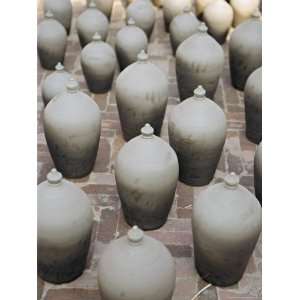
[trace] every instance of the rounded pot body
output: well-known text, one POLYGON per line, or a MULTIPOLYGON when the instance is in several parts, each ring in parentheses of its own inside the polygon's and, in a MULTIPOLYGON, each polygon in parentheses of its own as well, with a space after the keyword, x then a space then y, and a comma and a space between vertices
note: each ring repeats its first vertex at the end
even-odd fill
POLYGON ((93 217, 91 204, 85 193, 72 183, 62 178, 60 173, 54 169, 47 175, 47 180, 39 184, 37 191, 37 246, 38 274, 43 280, 58 284, 71 281, 81 275, 85 267, 89 247, 92 228, 93 217))
POLYGON ((82 70, 88 86, 89 90, 93 93, 104 93, 110 90, 112 85, 113 79, 117 64, 117 59, 113 48, 108 44, 100 40, 100 36, 96 34, 94 37, 92 42, 85 46, 81 53, 81 62, 82 70))
POLYGON ((183 13, 178 15, 174 17, 170 24, 170 38, 173 51, 173 53, 175 53, 178 47, 183 41, 197 32, 200 23, 194 14, 190 9, 186 9, 183 13))
POLYGON ((142 29, 146 34, 149 38, 150 37, 153 30, 154 25, 156 16, 155 15, 155 11, 151 1, 147 0, 136 0, 127 7, 127 19, 131 18, 135 21, 136 25, 142 29))
POLYGON ((64 59, 67 42, 67 35, 66 31, 64 27, 61 23, 54 19, 52 13, 46 13, 46 19, 41 22, 38 26, 37 39, 37 46, 38 54, 40 61, 42 67, 46 69, 53 70, 59 62, 63 63, 64 59))
POLYGON ((216 0, 205 7, 203 14, 203 19, 206 24, 208 28, 208 32, 221 44, 225 43, 226 38, 233 21, 233 10, 231 6, 224 0, 216 0))
POLYGON ((205 8, 207 6, 211 3, 215 1, 216 0, 195 0, 195 4, 196 14, 197 16, 201 16, 202 15, 205 8))
POLYGON ((142 51, 139 56, 138 61, 130 65, 119 74, 116 83, 116 100, 118 109, 124 138, 128 140, 140 134, 140 129, 144 124, 149 123, 154 129, 155 133, 159 137, 167 104, 168 94, 168 81, 166 75, 156 66, 152 63, 148 61, 148 56, 142 51))
POLYGON ((148 41, 147 36, 143 30, 135 25, 134 19, 128 19, 128 25, 124 27, 117 33, 115 47, 121 71, 129 65, 137 61, 137 55, 143 50, 147 51, 148 41))
POLYGON ((225 114, 218 105, 211 100, 205 97, 205 91, 200 87, 195 90, 194 97, 187 99, 173 109, 170 115, 168 126, 170 144, 175 151, 177 155, 179 163, 179 180, 187 184, 194 186, 200 186, 208 184, 212 180, 221 156, 226 136, 226 123, 225 114))
POLYGON ((232 83, 235 88, 239 90, 243 91, 247 80, 250 74, 262 65, 262 27, 260 19, 255 17, 248 20, 239 25, 234 31, 231 36, 229 44, 229 56, 231 76, 232 83))
POLYGON ((54 97, 62 92, 66 91, 66 86, 67 82, 71 79, 71 75, 69 72, 65 71, 64 66, 60 63, 59 63, 55 66, 56 71, 47 76, 42 86, 42 97, 45 107, 54 97))
POLYGON ((224 52, 221 46, 216 41, 216 40, 207 34, 207 28, 203 22, 200 26, 199 31, 181 43, 176 52, 176 70, 178 86, 181 101, 192 96, 194 90, 199 84, 203 86, 206 91, 208 98, 213 99, 215 92, 217 88, 219 79, 223 71, 224 65, 224 52))
POLYGON ((79 38, 80 42, 82 48, 92 41, 93 37, 96 32, 100 34, 102 39, 106 40, 108 32, 109 27, 109 23, 107 17, 101 11, 96 8, 94 2, 91 2, 88 8, 78 17, 76 25, 79 38))
POLYGON ((246 129, 246 135, 249 140, 257 144, 261 143, 262 137, 262 68, 257 68, 248 78, 245 86, 244 95, 245 107, 246 129))
POLYGON ((262 204, 262 143, 260 143, 257 148, 254 159, 254 180, 255 194, 260 203, 262 204))
POLYGON ((194 245, 195 263, 197 271, 204 280, 218 286, 227 286, 235 284, 241 279, 259 237, 261 230, 261 207, 255 197, 246 189, 238 184, 238 177, 233 173, 225 177, 224 182, 213 185, 208 188, 200 194, 199 198, 195 200, 193 205, 192 226, 194 245))
POLYGON ((250 18, 251 18, 252 14, 259 8, 259 4, 260 0, 230 0, 230 3, 234 11, 234 26, 237 26, 246 20, 250 18))
POLYGON ((141 131, 141 135, 130 140, 120 151, 116 159, 115 174, 117 186, 125 218, 128 224, 132 225, 136 225, 145 230, 152 230, 161 227, 166 221, 173 202, 178 178, 179 169, 177 157, 173 149, 164 141, 153 134, 153 129, 148 123, 141 131))
POLYGON ((70 0, 44 0, 44 13, 48 12, 46 11, 51 11, 53 14, 55 19, 59 21, 65 28, 68 34, 70 33, 72 17, 72 4, 70 0))
POLYGON ((175 265, 174 260, 169 251, 162 243, 154 239, 143 234, 143 232, 135 226, 128 232, 127 236, 122 237, 110 243, 105 250, 98 264, 98 281, 101 299, 106 300, 171 300, 174 291, 175 283, 175 265))
MULTIPOLYGON (((97 8, 106 15, 108 19, 110 18, 113 6, 113 4, 114 0, 93 0, 95 3, 97 8)), ((92 0, 88 0, 88 5, 91 1, 92 0)))
POLYGON ((80 91, 77 82, 70 80, 67 86, 67 91, 60 94, 51 100, 46 107, 44 113, 44 127, 45 135, 51 156, 57 169, 66 177, 73 178, 78 178, 86 176, 91 172, 95 162, 98 150, 99 144, 101 125, 101 113, 96 103, 88 96, 80 91))

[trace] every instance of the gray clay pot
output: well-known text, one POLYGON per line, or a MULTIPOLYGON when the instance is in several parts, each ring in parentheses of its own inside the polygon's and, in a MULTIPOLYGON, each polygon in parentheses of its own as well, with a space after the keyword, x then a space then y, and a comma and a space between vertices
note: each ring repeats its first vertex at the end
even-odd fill
POLYGON ((68 34, 70 33, 72 18, 72 4, 70 0, 44 0, 44 13, 48 12, 46 11, 51 11, 53 14, 55 19, 61 23, 65 28, 68 34))
POLYGON ((97 155, 99 144, 101 125, 101 113, 97 105, 89 96, 84 93, 80 92, 78 84, 75 80, 71 79, 66 86, 67 91, 60 94, 51 100, 46 107, 44 113, 44 129, 48 147, 56 168, 66 177, 73 178, 78 178, 86 176, 92 171, 97 155))
POLYGON ((71 74, 65 70, 63 65, 60 63, 58 63, 55 68, 56 71, 47 76, 42 86, 42 97, 45 107, 54 97, 62 92, 66 91, 66 85, 70 78, 71 78, 71 74))
POLYGON ((107 18, 105 14, 98 10, 94 1, 91 1, 88 8, 83 12, 80 15, 77 20, 76 26, 80 42, 82 48, 92 41, 94 35, 97 31, 101 36, 104 41, 105 41, 107 37, 109 27, 109 23, 107 18))
POLYGON ((72 281, 83 273, 86 263, 92 229, 93 215, 90 201, 84 192, 74 184, 62 178, 62 174, 53 169, 47 176, 47 181, 42 182, 37 189, 37 254, 38 274, 43 280, 58 284, 72 281))
POLYGON ((98 282, 101 299, 106 300, 171 300, 174 292, 176 276, 174 260, 169 251, 161 242, 146 235, 136 226, 128 231, 127 236, 124 236, 111 242, 104 251, 98 264, 98 282))
POLYGON ((115 71, 117 66, 117 59, 113 48, 107 43, 101 40, 101 36, 97 33, 95 33, 92 42, 85 46, 81 53, 81 62, 82 70, 88 86, 89 90, 93 93, 103 93, 108 92, 111 88, 115 71))
POLYGON ((262 68, 257 68, 248 78, 245 86, 244 95, 245 107, 246 129, 246 135, 248 139, 254 143, 259 144, 262 139, 262 68))
POLYGON ((141 135, 132 139, 122 147, 116 159, 115 172, 116 182, 125 218, 128 224, 132 225, 136 225, 145 230, 151 230, 156 229, 164 225, 166 221, 173 202, 178 178, 179 168, 176 154, 172 148, 164 141, 160 138, 154 135, 153 128, 147 123, 141 130, 141 135))
POLYGON ((42 67, 46 69, 53 70, 59 62, 63 63, 64 59, 67 42, 67 35, 66 31, 64 27, 61 23, 54 19, 53 14, 49 11, 45 14, 45 19, 38 25, 37 40, 37 46, 38 54, 40 61, 42 67))
POLYGON ((137 56, 140 51, 145 50, 146 52, 148 45, 148 41, 147 36, 143 30, 135 25, 135 21, 131 18, 127 21, 127 26, 124 26, 117 34, 115 47, 121 71, 129 65, 137 61, 137 56))
POLYGON ((229 46, 229 56, 231 76, 232 83, 235 88, 239 90, 243 91, 248 78, 251 73, 262 65, 262 26, 261 21, 257 14, 250 19, 240 24, 233 32, 230 39, 229 46))
POLYGON ((255 194, 260 203, 262 204, 262 143, 260 143, 257 148, 254 159, 254 178, 255 194))
POLYGON ((191 36, 198 31, 199 24, 200 24, 198 20, 192 11, 190 7, 185 7, 182 13, 174 17, 170 24, 170 36, 171 44, 174 54, 176 50, 181 43, 186 39, 191 36))
MULTIPOLYGON (((109 20, 110 18, 113 6, 113 4, 114 0, 93 0, 95 3, 98 9, 106 15, 109 20)), ((87 0, 88 4, 92 1, 91 0, 87 0)))
POLYGON ((191 36, 181 43, 176 52, 176 72, 179 91, 181 102, 185 99, 193 96, 193 91, 198 85, 202 85, 206 91, 208 98, 213 99, 215 92, 217 88, 219 79, 223 71, 224 65, 224 51, 214 38, 207 34, 207 28, 205 23, 201 23, 199 27, 198 32, 191 36))
POLYGON ((230 0, 230 4, 232 7, 234 11, 234 25, 235 27, 242 23, 243 22, 249 19, 255 11, 259 8, 259 4, 260 0, 230 0))
POLYGON ((213 185, 209 187, 198 196, 200 197, 193 202, 192 228, 194 244, 195 264, 197 270, 199 274, 204 280, 217 286, 229 286, 238 282, 242 277, 260 234, 261 230, 261 206, 255 197, 245 188, 239 185, 239 178, 236 174, 232 173, 225 177, 224 182, 213 185))
POLYGON ((205 91, 200 85, 194 92, 194 96, 184 101, 175 107, 171 112, 168 125, 170 144, 176 152, 179 162, 179 180, 191 186, 200 186, 208 184, 212 180, 221 156, 226 136, 226 123, 225 114, 219 106, 211 100, 205 97, 205 91))

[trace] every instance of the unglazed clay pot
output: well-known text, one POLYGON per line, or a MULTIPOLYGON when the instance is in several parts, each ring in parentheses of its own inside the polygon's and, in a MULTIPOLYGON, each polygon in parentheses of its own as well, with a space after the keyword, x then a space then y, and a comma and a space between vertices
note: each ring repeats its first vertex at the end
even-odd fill
POLYGON ((243 22, 251 17, 254 12, 258 10, 260 0, 230 0, 230 3, 234 11, 234 26, 237 26, 243 22))
POLYGON ((211 3, 215 1, 216 0, 195 0, 195 4, 196 14, 197 16, 201 17, 202 14, 206 6, 207 6, 211 3))
POLYGON ((232 83, 235 88, 239 90, 243 91, 246 83, 246 81, 251 73, 262 65, 262 25, 258 15, 254 15, 252 18, 244 22, 237 27, 233 32, 230 39, 229 46, 229 56, 231 76, 232 83))
MULTIPOLYGON (((106 15, 108 19, 110 18, 112 10, 114 0, 93 0, 95 3, 98 9, 106 15)), ((91 1, 92 0, 88 0, 88 5, 91 1)))
POLYGON ((132 225, 136 225, 145 230, 152 230, 161 227, 166 221, 173 202, 178 178, 179 169, 177 157, 173 149, 164 141, 160 138, 154 135, 154 129, 147 123, 141 130, 141 135, 132 139, 122 147, 116 159, 115 172, 116 182, 125 218, 128 224, 132 225))
POLYGON ((92 42, 85 46, 81 53, 81 62, 82 70, 88 86, 89 90, 93 93, 105 93, 111 89, 113 79, 117 64, 117 59, 113 48, 109 44, 102 41, 101 36, 97 33, 95 33, 92 42))
POLYGON ((54 19, 53 14, 49 11, 45 14, 45 19, 38 25, 37 38, 37 46, 38 54, 42 68, 53 70, 57 64, 59 62, 63 63, 64 59, 67 42, 67 35, 66 31, 64 27, 61 23, 54 19))
POLYGON ((254 178, 255 194, 260 203, 262 204, 262 143, 260 143, 257 148, 254 159, 254 178))
POLYGON ((146 235, 136 225, 128 231, 127 236, 124 236, 111 242, 104 251, 102 256, 98 264, 98 281, 101 299, 106 300, 171 300, 175 286, 175 262, 168 249, 160 242, 146 235))
POLYGON ((137 55, 142 50, 147 50, 148 42, 147 36, 143 30, 135 25, 135 21, 130 17, 127 23, 127 26, 123 27, 117 34, 115 47, 121 71, 122 70, 137 60, 137 55))
POLYGON ((236 174, 232 173, 225 177, 224 182, 213 185, 208 188, 200 194, 199 198, 195 200, 193 205, 192 226, 194 245, 195 263, 197 271, 204 280, 218 286, 227 286, 235 284, 241 279, 259 237, 261 230, 261 206, 255 197, 245 188, 239 185, 239 178, 236 174))
POLYGON ((169 26, 173 18, 179 14, 181 14, 185 8, 186 7, 191 7, 192 5, 192 1, 190 0, 164 0, 163 9, 163 11, 165 26, 166 31, 169 31, 169 26))
POLYGON ((216 0, 211 3, 205 7, 203 14, 203 19, 206 24, 208 28, 208 32, 221 44, 225 42, 227 35, 231 27, 233 19, 233 10, 231 6, 224 0, 216 0))
POLYGON ((135 0, 134 2, 130 4, 127 8, 127 19, 131 18, 135 20, 136 26, 140 27, 146 33, 148 37, 150 37, 153 30, 154 25, 156 16, 155 15, 155 11, 151 1, 147 0, 135 0))
POLYGON ((194 92, 194 96, 185 100, 174 108, 171 112, 168 125, 170 145, 172 146, 178 156, 180 173, 179 176, 180 181, 193 186, 200 186, 208 184, 212 180, 221 156, 226 136, 226 123, 225 114, 219 106, 211 100, 205 97, 205 91, 200 85, 194 92))
POLYGON ((101 36, 104 41, 106 40, 108 32, 109 27, 109 23, 107 18, 104 13, 97 9, 96 4, 92 1, 91 1, 88 8, 82 13, 80 15, 77 20, 76 27, 77 25, 77 30, 80 42, 82 49, 86 45, 91 42, 95 33, 98 32, 101 36))
POLYGON ((123 134, 125 139, 128 140, 140 134, 140 129, 145 123, 149 123, 154 129, 155 133, 159 137, 167 104, 168 96, 168 80, 166 75, 162 72, 160 68, 155 65, 148 60, 148 55, 143 50, 138 56, 138 61, 130 65, 119 74, 116 83, 116 100, 120 118, 123 134))
POLYGON ((51 11, 53 14, 55 19, 59 21, 65 28, 68 34, 70 33, 72 17, 72 4, 70 0, 44 0, 44 13, 48 12, 46 11, 51 11))
POLYGON ((63 65, 60 63, 58 63, 55 68, 56 71, 47 76, 42 86, 42 98, 45 106, 49 103, 51 99, 55 97, 57 95, 66 90, 66 85, 70 78, 71 78, 71 74, 65 70, 63 65))
POLYGON ((46 140, 53 160, 56 167, 65 177, 74 178, 78 178, 86 176, 91 172, 95 162, 98 150, 101 126, 101 113, 96 103, 86 94, 79 91, 79 85, 75 80, 71 79, 67 85, 67 91, 60 94, 51 100, 46 107, 44 113, 44 128, 46 140))
POLYGON ((62 283, 71 281, 81 275, 85 268, 92 228, 93 216, 91 204, 85 193, 74 184, 64 179, 60 173, 53 168, 47 176, 47 180, 39 184, 37 190, 37 254, 38 274, 44 280, 53 283, 62 283))
POLYGON ((198 31, 199 24, 200 24, 198 20, 192 11, 190 7, 185 7, 183 13, 178 15, 174 17, 170 24, 170 38, 173 51, 173 53, 175 53, 178 46, 186 39, 198 31))
POLYGON ((199 84, 203 86, 206 91, 208 98, 213 99, 218 83, 224 67, 224 52, 221 46, 216 41, 214 38, 207 34, 207 28, 205 23, 201 23, 197 33, 188 38, 179 45, 176 52, 176 70, 178 86, 181 101, 192 96, 194 90, 199 84))
POLYGON ((249 140, 257 144, 259 144, 262 139, 262 68, 260 67, 253 72, 248 78, 245 86, 244 95, 245 107, 246 129, 246 135, 249 140))

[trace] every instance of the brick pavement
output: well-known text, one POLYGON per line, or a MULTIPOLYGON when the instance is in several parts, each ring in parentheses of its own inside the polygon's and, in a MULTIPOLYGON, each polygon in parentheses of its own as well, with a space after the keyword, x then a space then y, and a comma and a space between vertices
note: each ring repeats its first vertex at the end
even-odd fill
MULTIPOLYGON (((97 262, 104 248, 111 239, 124 235, 129 227, 124 220, 121 209, 114 178, 114 158, 124 143, 121 132, 119 118, 115 101, 114 88, 107 94, 91 94, 88 90, 80 66, 80 47, 75 28, 75 18, 73 18, 72 30, 68 40, 67 49, 64 66, 80 83, 81 89, 92 97, 101 109, 103 119, 100 146, 96 163, 93 172, 87 177, 73 181, 86 192, 92 201, 94 212, 94 231, 90 251, 87 268, 81 277, 70 283, 61 285, 49 284, 38 279, 38 292, 43 300, 89 300, 100 299, 97 288, 96 273, 97 262)), ((207 284, 196 274, 193 262, 192 235, 190 222, 192 202, 203 188, 194 188, 178 183, 175 200, 167 223, 158 230, 146 233, 160 240, 168 247, 175 259, 177 276, 175 293, 172 300, 189 300, 198 290, 207 284)), ((245 126, 243 94, 231 87, 229 73, 227 44, 225 45, 226 65, 215 96, 215 100, 225 111, 228 123, 227 139, 221 159, 213 182, 219 181, 226 172, 234 171, 241 176, 241 183, 253 193, 253 159, 256 146, 247 140, 245 136, 245 126)), ((157 9, 157 17, 154 31, 150 40, 148 52, 152 62, 159 66, 169 77, 169 98, 166 116, 161 135, 163 139, 168 140, 167 129, 167 116, 174 106, 179 102, 174 63, 168 34, 164 30, 162 11, 157 9)), ((229 288, 217 288, 213 287, 208 290, 199 298, 205 300, 256 300, 261 299, 261 240, 260 240, 249 263, 246 273, 238 284, 229 288)), ((42 125, 43 103, 41 97, 41 83, 50 72, 42 69, 38 62, 38 100, 37 104, 38 130, 37 140, 38 146, 38 183, 44 180, 46 175, 53 166, 52 160, 48 151, 42 125)), ((115 0, 108 38, 108 42, 113 45, 117 31, 124 25, 124 9, 120 0, 115 0)), ((78 16, 84 9, 85 1, 73 0, 74 16, 78 16)), ((38 20, 42 19, 41 1, 39 0, 38 9, 38 20)))

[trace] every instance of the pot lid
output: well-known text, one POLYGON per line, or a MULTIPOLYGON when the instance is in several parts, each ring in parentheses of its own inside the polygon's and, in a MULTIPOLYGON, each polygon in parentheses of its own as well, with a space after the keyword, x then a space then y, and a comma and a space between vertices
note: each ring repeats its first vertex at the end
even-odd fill
POLYGON ((79 91, 79 85, 77 81, 73 78, 70 78, 66 86, 67 91, 70 93, 75 93, 79 91))
POLYGON ((127 22, 127 25, 135 25, 136 24, 135 20, 131 17, 130 17, 127 22))
POLYGON ((142 137, 147 138, 152 138, 154 134, 154 130, 151 125, 147 123, 141 130, 141 133, 142 137))
POLYGON ((199 85, 194 91, 194 97, 197 99, 205 99, 206 92, 202 85, 199 85))
POLYGON ((62 174, 59 172, 54 168, 47 174, 47 181, 51 184, 57 184, 61 182, 63 178, 62 174))
POLYGON ((201 33, 207 33, 208 28, 205 23, 206 22, 200 22, 200 25, 198 27, 198 31, 201 33))
POLYGON ((97 41, 102 41, 102 39, 101 35, 97 32, 96 31, 92 38, 92 42, 93 41, 99 42, 97 41))
POLYGON ((88 6, 90 8, 97 8, 96 3, 95 4, 94 0, 91 0, 88 6))
POLYGON ((48 10, 45 15, 45 18, 49 19, 50 18, 54 18, 54 17, 53 13, 49 10, 48 10))
POLYGON ((183 12, 184 13, 190 13, 191 11, 191 6, 188 5, 184 7, 183 12))
POLYGON ((142 230, 136 225, 135 225, 128 231, 127 236, 128 240, 133 243, 138 243, 142 241, 144 236, 144 234, 142 230))
POLYGON ((61 71, 64 70, 64 67, 62 63, 60 62, 58 62, 55 67, 56 72, 57 71, 61 71))
POLYGON ((239 177, 236 173, 232 172, 231 173, 226 175, 224 179, 224 182, 227 187, 232 188, 236 188, 239 184, 239 177))
POLYGON ((142 50, 141 50, 137 57, 138 61, 140 62, 144 62, 148 61, 149 56, 148 55, 145 51, 144 49, 142 50))

